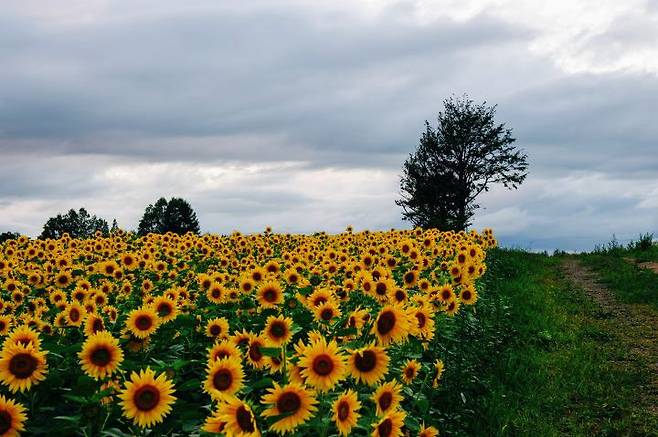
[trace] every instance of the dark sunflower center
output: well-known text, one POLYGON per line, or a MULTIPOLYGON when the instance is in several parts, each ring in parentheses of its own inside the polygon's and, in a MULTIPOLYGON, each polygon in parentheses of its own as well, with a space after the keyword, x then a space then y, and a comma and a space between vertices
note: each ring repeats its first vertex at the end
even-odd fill
POLYGON ((143 315, 136 318, 135 324, 138 329, 144 331, 148 330, 152 327, 153 323, 151 317, 147 315, 143 315))
POLYGON ((395 326, 396 322, 396 317, 394 313, 390 311, 387 311, 382 313, 379 317, 377 321, 377 330, 381 335, 385 335, 392 331, 395 326))
POLYGON ((340 421, 344 421, 349 417, 350 413, 350 407, 348 402, 346 401, 341 401, 338 406, 337 410, 338 414, 338 418, 340 421))
POLYGON ((401 290, 397 290, 395 296, 397 301, 400 302, 404 301, 406 297, 405 293, 401 290))
POLYGON ((107 348, 103 347, 99 347, 99 348, 93 351, 90 357, 91 362, 96 366, 103 367, 109 364, 111 360, 111 352, 107 348))
POLYGON ((381 283, 381 282, 376 284, 376 293, 381 296, 385 295, 387 291, 387 287, 385 283, 381 283))
POLYGON ((405 374, 408 379, 410 379, 414 377, 415 375, 415 369, 411 367, 409 367, 405 369, 405 374))
POLYGON ((451 292, 448 290, 443 290, 441 294, 443 300, 449 300, 451 296, 451 292))
POLYGON ((462 298, 467 301, 471 299, 471 292, 468 290, 464 290, 462 294, 462 298))
POLYGON ((377 429, 380 437, 389 437, 392 433, 392 429, 393 427, 392 422, 390 418, 386 418, 383 422, 378 425, 377 429))
POLYGON ((326 321, 330 321, 334 314, 332 309, 330 308, 325 308, 321 313, 321 318, 326 321))
POLYGON ((362 352, 357 352, 355 355, 355 367, 361 372, 366 373, 372 371, 376 366, 377 362, 377 358, 375 352, 371 350, 366 350, 362 352))
POLYGON ((58 278, 58 282, 61 284, 65 284, 69 281, 68 280, 66 276, 59 276, 58 278))
POLYGON ((28 353, 20 353, 11 358, 9 365, 9 370, 11 374, 20 379, 24 379, 30 377, 37 368, 38 363, 35 357, 28 353))
POLYGON ((210 333, 214 336, 216 336, 220 334, 221 332, 221 327, 218 325, 215 324, 210 327, 210 333))
POLYGON ((250 345, 249 350, 249 355, 251 359, 255 362, 257 362, 261 360, 263 356, 262 352, 260 350, 260 345, 255 343, 250 345))
POLYGON ((75 308, 70 311, 69 316, 71 321, 76 322, 80 319, 80 312, 76 309, 75 308))
POLYGON ((213 384, 216 389, 220 391, 227 390, 232 384, 232 379, 233 381, 232 375, 230 371, 226 369, 222 369, 215 373, 213 380, 213 384))
POLYGON ((11 429, 12 420, 12 416, 6 411, 0 411, 0 435, 4 435, 5 433, 11 429))
POLYGON ((424 314, 419 312, 415 314, 415 315, 418 321, 418 324, 419 328, 423 328, 425 326, 426 322, 426 318, 424 314))
POLYGON ((333 361, 329 355, 325 354, 321 354, 314 359, 312 365, 313 371, 317 374, 321 376, 325 376, 329 374, 333 371, 334 367, 333 361))
POLYGON ((104 328, 102 320, 98 318, 97 318, 93 320, 92 328, 94 333, 101 331, 103 331, 104 328))
POLYGON ((146 385, 139 388, 135 393, 133 398, 135 406, 142 411, 149 411, 155 408, 158 404, 160 400, 160 393, 158 389, 150 385, 146 385))
POLYGON ((4 330, 6 325, 4 321, 0 321, 0 331, 3 331, 4 330))
POLYGON ((221 297, 221 291, 218 289, 213 289, 211 293, 212 297, 216 299, 221 297))
POLYGON ((244 405, 240 405, 236 411, 236 416, 237 422, 243 432, 247 433, 251 433, 255 431, 255 428, 253 422, 253 417, 250 411, 245 408, 244 405))
POLYGON ((165 317, 172 313, 172 309, 169 303, 164 302, 159 305, 157 309, 160 316, 165 317))
POLYGON ((410 284, 414 282, 415 278, 415 277, 414 273, 409 272, 404 275, 404 279, 405 283, 410 284))
POLYGON ((270 331, 273 337, 277 338, 281 338, 285 336, 287 332, 287 331, 286 327, 284 323, 279 321, 274 321, 271 326, 270 331))
POLYGON ((263 296, 266 301, 272 303, 276 301, 277 294, 275 290, 271 289, 268 289, 264 291, 263 296))
POLYGON ((382 411, 387 411, 390 407, 392 403, 393 399, 392 393, 388 392, 384 392, 378 399, 378 403, 382 411))
POLYGON ((319 296, 321 297, 317 297, 314 301, 314 306, 316 306, 316 307, 326 302, 327 302, 327 298, 323 296, 319 296))
POLYGON ((291 392, 287 392, 282 394, 277 401, 277 407, 281 414, 292 413, 298 411, 301 406, 301 400, 298 394, 291 392))

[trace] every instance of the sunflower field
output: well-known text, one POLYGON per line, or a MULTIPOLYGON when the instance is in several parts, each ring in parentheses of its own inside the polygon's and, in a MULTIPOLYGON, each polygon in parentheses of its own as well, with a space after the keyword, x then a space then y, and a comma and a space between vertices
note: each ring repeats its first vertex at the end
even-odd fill
POLYGON ((349 227, 343 234, 278 235, 268 230, 260 234, 202 235, 151 234, 143 238, 123 231, 90 239, 35 240, 23 237, 0 244, 0 335, 4 338, 0 355, 0 436, 43 435, 126 436, 133 435, 201 435, 252 436, 284 434, 326 436, 436 436, 439 427, 430 401, 441 386, 445 357, 439 333, 458 312, 475 311, 487 249, 497 246, 492 231, 442 232, 433 229, 354 233, 349 227))

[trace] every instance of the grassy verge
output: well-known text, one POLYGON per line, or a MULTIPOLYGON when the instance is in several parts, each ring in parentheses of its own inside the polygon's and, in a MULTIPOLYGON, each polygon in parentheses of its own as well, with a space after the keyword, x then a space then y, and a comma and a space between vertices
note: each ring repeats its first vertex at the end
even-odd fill
MULTIPOLYGON (((486 292, 477 319, 485 321, 469 325, 467 320, 461 322, 466 335, 476 335, 468 344, 471 351, 461 351, 463 358, 453 360, 458 367, 457 373, 463 371, 461 386, 446 384, 441 399, 452 412, 444 424, 445 434, 458 435, 457 429, 465 430, 465 435, 657 435, 658 424, 634 406, 639 387, 646 383, 650 376, 636 366, 628 365, 623 347, 615 341, 613 322, 605 319, 580 290, 575 289, 560 275, 559 258, 514 251, 495 250, 488 259, 489 270, 485 280, 486 292), (470 380, 466 371, 476 373, 470 380)), ((453 374, 448 380, 454 381, 461 375, 453 374)))
POLYGON ((658 275, 650 270, 641 268, 629 262, 624 257, 599 254, 585 254, 579 257, 584 263, 598 273, 602 282, 609 287, 621 301, 629 303, 637 303, 650 304, 658 309, 658 275))

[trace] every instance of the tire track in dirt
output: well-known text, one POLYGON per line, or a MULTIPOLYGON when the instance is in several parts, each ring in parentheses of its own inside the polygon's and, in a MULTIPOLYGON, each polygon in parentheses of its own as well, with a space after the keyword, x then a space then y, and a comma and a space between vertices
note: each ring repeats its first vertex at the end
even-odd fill
POLYGON ((606 286, 599 282, 597 274, 574 258, 568 257, 563 260, 562 269, 567 279, 580 288, 599 306, 604 316, 612 321, 615 328, 609 333, 629 351, 631 361, 628 365, 642 366, 651 372, 652 378, 648 385, 640 387, 640 402, 652 414, 658 416, 658 312, 647 305, 641 304, 629 304, 620 302, 606 286))

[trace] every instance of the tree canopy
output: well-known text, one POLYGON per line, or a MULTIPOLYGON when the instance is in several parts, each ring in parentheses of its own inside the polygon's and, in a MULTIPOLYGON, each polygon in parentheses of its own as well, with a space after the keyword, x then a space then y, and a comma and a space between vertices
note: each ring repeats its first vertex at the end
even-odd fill
POLYGON ((89 238, 94 236, 97 231, 99 231, 106 236, 109 232, 108 222, 103 219, 90 214, 85 208, 81 208, 77 211, 70 209, 65 215, 59 214, 54 217, 49 218, 44 225, 40 238, 47 238, 56 239, 62 237, 64 233, 68 233, 72 238, 89 238))
POLYGON ((444 101, 444 109, 438 114, 436 129, 427 120, 416 151, 410 155, 403 165, 403 173, 400 183, 402 198, 395 202, 403 208, 403 218, 420 227, 435 227, 445 230, 462 230, 468 227, 478 205, 475 201, 480 194, 489 190, 492 184, 500 184, 509 189, 517 189, 527 175, 527 156, 513 145, 516 140, 512 136, 512 130, 495 120, 496 106, 487 106, 486 102, 476 104, 466 96, 458 98, 452 97, 444 101))
POLYGON ((15 232, 7 231, 5 232, 1 232, 0 235, 0 243, 2 243, 8 240, 17 239, 20 237, 20 234, 15 232))
POLYGON ((145 209, 144 213, 139 223, 138 230, 138 235, 145 235, 149 233, 162 233, 171 232, 179 234, 184 234, 188 232, 199 233, 200 229, 196 214, 189 203, 181 198, 171 198, 168 202, 163 196, 153 204, 149 204, 145 209))

